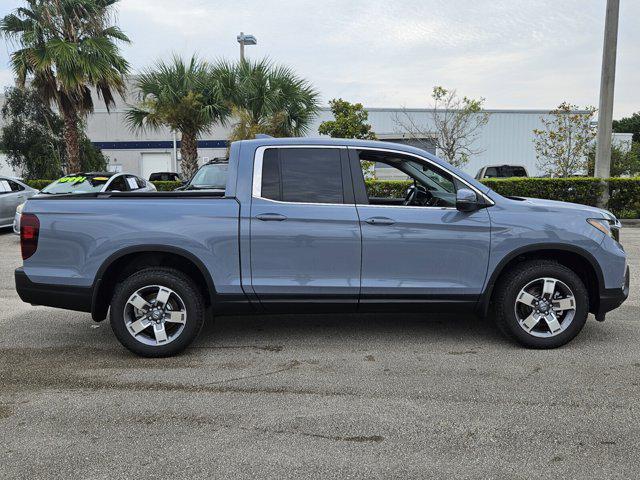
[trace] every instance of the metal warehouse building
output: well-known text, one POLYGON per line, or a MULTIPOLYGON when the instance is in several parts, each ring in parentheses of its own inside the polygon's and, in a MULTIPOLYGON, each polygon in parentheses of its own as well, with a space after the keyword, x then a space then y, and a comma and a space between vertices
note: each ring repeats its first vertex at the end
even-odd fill
MULTIPOLYGON (((126 101, 118 99, 116 106, 107 111, 99 99, 95 98, 96 111, 87 118, 87 135, 109 158, 109 169, 113 171, 126 171, 148 177, 150 173, 162 171, 179 171, 179 138, 168 130, 140 133, 131 132, 124 120, 127 103, 135 103, 135 95, 130 95, 126 101)), ((524 165, 532 176, 539 175, 533 143, 533 129, 542 127, 541 118, 548 116, 548 110, 488 110, 489 121, 482 129, 474 145, 481 153, 474 155, 463 169, 473 175, 484 165, 524 165)), ((405 112, 413 118, 414 123, 421 126, 421 130, 429 132, 433 129, 429 127, 431 112, 425 109, 369 108, 369 119, 374 131, 381 140, 415 144, 415 140, 403 136, 396 119, 405 112)), ((203 163, 213 158, 225 156, 229 127, 215 126, 211 132, 199 140, 199 162, 203 163)), ((330 110, 325 108, 320 111, 309 132, 309 136, 317 136, 319 123, 333 118, 330 110)), ((437 154, 434 144, 427 138, 420 142, 420 146, 437 154)), ((0 173, 9 169, 0 162, 0 173)), ((384 179, 382 171, 379 176, 384 179)))

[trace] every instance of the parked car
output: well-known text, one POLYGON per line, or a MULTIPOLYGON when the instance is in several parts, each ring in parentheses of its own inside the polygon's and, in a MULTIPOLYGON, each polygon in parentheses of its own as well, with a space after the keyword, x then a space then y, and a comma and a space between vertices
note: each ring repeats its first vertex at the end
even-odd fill
POLYGON ((17 207, 33 196, 38 193, 38 190, 31 188, 22 180, 14 177, 0 176, 0 228, 11 227, 14 219, 15 212, 17 207))
POLYGON ((485 178, 500 178, 523 177, 529 177, 528 171, 524 166, 514 165, 493 165, 482 167, 475 176, 476 179, 481 180, 485 178))
POLYGON ((111 326, 120 343, 139 355, 155 357, 177 354, 195 340, 208 314, 346 311, 464 311, 487 315, 492 305, 500 328, 525 347, 554 348, 569 342, 581 331, 591 311, 599 321, 626 299, 630 288, 626 254, 619 241, 620 222, 609 212, 593 207, 547 200, 506 198, 427 152, 409 146, 371 141, 322 138, 260 139, 232 143, 225 190, 95 194, 61 197, 38 195, 28 202, 23 211, 21 239, 23 265, 14 272, 18 294, 27 303, 90 312, 97 322, 109 315, 111 326), (414 181, 403 199, 392 195, 373 196, 364 180, 362 165, 376 161, 406 173, 414 181))
MULTIPOLYGON (((39 192, 42 195, 64 195, 88 193, 116 191, 126 191, 149 192, 156 191, 155 187, 152 183, 132 174, 107 172, 87 172, 67 175, 52 183, 39 192)), ((21 216, 24 202, 15 209, 13 229, 16 234, 20 233, 21 216)))
POLYGON ((183 186, 175 190, 211 190, 224 192, 226 186, 229 164, 228 158, 215 158, 199 168, 195 175, 183 186))
POLYGON ((181 181, 181 178, 179 174, 174 172, 157 172, 155 173, 151 173, 149 177, 149 181, 153 182, 154 181, 181 181))

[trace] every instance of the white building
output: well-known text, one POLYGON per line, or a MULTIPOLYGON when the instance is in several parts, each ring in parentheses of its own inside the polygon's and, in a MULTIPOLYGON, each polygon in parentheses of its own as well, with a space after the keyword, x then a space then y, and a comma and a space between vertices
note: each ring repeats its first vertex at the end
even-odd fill
MULTIPOLYGON (((135 97, 129 97, 126 102, 118 99, 116 106, 107 111, 99 99, 95 99, 96 111, 87 118, 87 135, 109 158, 109 169, 115 171, 126 171, 148 177, 150 173, 162 171, 179 171, 179 140, 167 128, 157 132, 136 133, 130 130, 124 120, 127 103, 135 103, 135 97)), ((526 167, 530 175, 535 176, 541 173, 536 165, 536 157, 533 142, 533 129, 544 127, 540 119, 549 115, 548 110, 488 110, 489 121, 482 129, 473 147, 479 151, 463 169, 473 175, 484 165, 521 165, 526 167)), ((395 119, 404 111, 400 108, 369 108, 369 119, 374 131, 381 140, 417 144, 402 133, 395 119)), ((230 127, 218 126, 199 140, 199 160, 202 164, 212 158, 225 156, 230 127)), ((431 111, 424 109, 404 109, 425 132, 431 131, 430 125, 431 111)), ((318 136, 319 123, 333 118, 329 109, 325 108, 320 111, 309 132, 309 136, 318 136)), ((420 146, 437 154, 435 146, 427 139, 420 146)), ((0 169, 6 173, 8 169, 0 157, 0 169)))

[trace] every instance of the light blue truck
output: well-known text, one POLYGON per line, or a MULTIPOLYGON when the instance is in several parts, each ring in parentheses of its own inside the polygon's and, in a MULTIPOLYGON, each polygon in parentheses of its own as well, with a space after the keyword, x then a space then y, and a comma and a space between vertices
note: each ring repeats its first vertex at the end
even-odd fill
POLYGON ((567 343, 580 332, 590 311, 600 321, 629 296, 629 274, 625 252, 619 241, 620 222, 607 211, 581 205, 542 200, 503 197, 447 163, 419 149, 391 143, 321 138, 259 139, 232 143, 225 191, 138 192, 94 193, 62 197, 34 197, 23 208, 21 242, 24 265, 15 272, 17 291, 24 302, 92 313, 93 320, 102 321, 109 313, 112 329, 123 346, 142 356, 167 356, 182 351, 196 338, 204 322, 213 315, 286 312, 465 311, 494 316, 501 331, 524 346, 549 349, 567 343), (371 161, 392 168, 414 181, 403 197, 367 182, 371 161))

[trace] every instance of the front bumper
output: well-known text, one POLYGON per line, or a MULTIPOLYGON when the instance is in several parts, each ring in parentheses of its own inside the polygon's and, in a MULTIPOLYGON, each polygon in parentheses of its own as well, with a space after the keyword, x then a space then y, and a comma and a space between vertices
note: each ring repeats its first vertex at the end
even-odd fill
POLYGON ((15 269, 15 276, 16 290, 22 301, 34 305, 39 305, 85 312, 91 312, 93 287, 83 287, 35 283, 30 280, 22 268, 15 269))
POLYGON ((600 296, 599 307, 595 317, 598 319, 603 318, 606 313, 619 307, 629 296, 630 284, 630 271, 628 266, 626 267, 624 284, 621 288, 605 289, 600 296))

